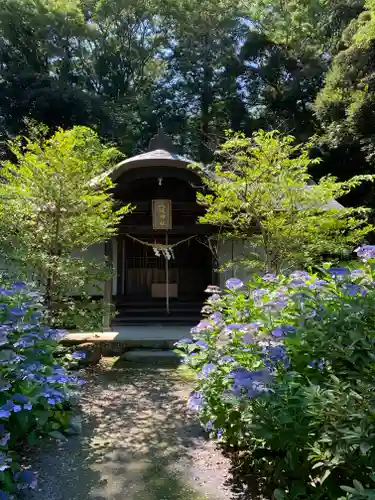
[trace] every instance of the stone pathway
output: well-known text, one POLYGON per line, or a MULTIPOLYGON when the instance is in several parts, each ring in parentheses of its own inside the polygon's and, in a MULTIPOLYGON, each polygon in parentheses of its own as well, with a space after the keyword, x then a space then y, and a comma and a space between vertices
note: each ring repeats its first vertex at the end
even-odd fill
POLYGON ((31 500, 229 500, 233 496, 226 486, 229 464, 212 442, 207 441, 195 419, 186 410, 187 397, 190 390, 189 383, 183 380, 175 368, 161 367, 127 366, 118 362, 111 366, 104 365, 93 373, 90 381, 85 387, 82 400, 83 430, 80 436, 70 438, 66 443, 49 443, 38 452, 38 456, 32 458, 33 466, 39 477, 38 490, 26 496, 31 500))

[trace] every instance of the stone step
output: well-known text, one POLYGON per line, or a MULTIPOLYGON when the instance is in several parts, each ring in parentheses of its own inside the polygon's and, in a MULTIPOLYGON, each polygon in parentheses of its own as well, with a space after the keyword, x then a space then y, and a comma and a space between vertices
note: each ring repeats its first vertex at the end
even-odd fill
POLYGON ((172 350, 143 349, 136 349, 125 352, 120 358, 125 361, 137 363, 152 364, 180 364, 181 360, 180 356, 172 350))

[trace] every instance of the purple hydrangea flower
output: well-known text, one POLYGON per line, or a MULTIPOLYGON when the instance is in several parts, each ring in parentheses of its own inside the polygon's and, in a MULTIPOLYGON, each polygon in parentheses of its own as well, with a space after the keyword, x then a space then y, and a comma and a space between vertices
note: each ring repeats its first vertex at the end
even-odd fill
POLYGON ((216 324, 221 323, 223 320, 223 314, 217 311, 212 314, 211 313, 210 319, 216 324))
POLYGON ((9 440, 11 435, 10 434, 8 431, 7 433, 6 433, 0 437, 0 446, 6 446, 9 440))
POLYGON ((205 293, 213 294, 217 294, 221 293, 221 289, 217 286, 213 285, 209 285, 205 291, 205 293))
POLYGON ((350 277, 354 279, 359 278, 361 278, 365 276, 366 274, 364 270, 362 269, 356 269, 352 271, 351 270, 350 277))
POLYGON ((226 288, 230 290, 237 290, 243 287, 244 285, 244 284, 240 279, 236 278, 231 278, 226 281, 226 288))
POLYGON ((250 345, 248 344, 253 344, 255 341, 253 334, 247 333, 243 335, 242 340, 245 344, 250 345))
POLYGON ((252 291, 252 295, 254 300, 257 301, 261 299, 261 297, 262 297, 268 293, 268 291, 269 290, 265 289, 260 288, 262 289, 257 289, 252 291))
POLYGON ((194 343, 193 339, 189 338, 183 338, 175 343, 174 346, 178 347, 189 344, 193 344, 194 343))
POLYGON ((360 258, 364 261, 375 258, 375 246, 373 245, 364 245, 360 247, 358 247, 355 251, 355 252, 359 258, 360 258))
POLYGON ((217 439, 221 439, 223 435, 223 429, 218 429, 216 433, 216 435, 217 439))
POLYGON ((191 333, 200 333, 206 331, 212 330, 213 326, 211 321, 207 320, 203 320, 199 322, 197 326, 191 329, 191 333))
POLYGON ((235 361, 235 360, 232 356, 228 355, 223 356, 220 360, 220 363, 223 364, 225 364, 230 363, 235 361))
POLYGON ((208 303, 213 303, 218 301, 222 299, 221 298, 219 294, 214 294, 210 296, 207 300, 208 303))
POLYGON ((277 280, 276 276, 274 276, 276 275, 272 273, 268 273, 266 274, 262 277, 263 281, 268 282, 273 282, 277 280))

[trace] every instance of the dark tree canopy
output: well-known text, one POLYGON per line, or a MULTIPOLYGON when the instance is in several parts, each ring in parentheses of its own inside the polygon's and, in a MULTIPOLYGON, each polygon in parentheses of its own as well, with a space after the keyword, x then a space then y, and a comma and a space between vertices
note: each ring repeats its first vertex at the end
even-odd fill
POLYGON ((181 153, 208 163, 229 129, 249 135, 260 128, 291 134, 302 143, 316 134, 319 154, 323 153, 324 161, 314 175, 331 172, 345 179, 358 172, 372 172, 374 104, 372 85, 374 2, 361 0, 261 0, 233 2, 226 0, 0 0, 0 132, 3 140, 24 130, 26 118, 42 122, 52 129, 82 125, 93 127, 104 139, 112 141, 127 155, 143 150, 161 123, 172 137, 181 153))

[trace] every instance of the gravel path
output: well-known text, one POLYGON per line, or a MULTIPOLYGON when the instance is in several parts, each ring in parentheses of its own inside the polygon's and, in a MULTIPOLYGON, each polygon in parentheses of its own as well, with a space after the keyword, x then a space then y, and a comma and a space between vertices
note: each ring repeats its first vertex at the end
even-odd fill
POLYGON ((131 367, 117 363, 110 367, 104 365, 94 373, 85 387, 82 401, 83 423, 82 434, 63 443, 47 443, 32 460, 32 465, 39 477, 38 490, 26 496, 31 500, 203 500, 227 500, 233 498, 226 486, 229 464, 212 442, 207 441, 195 419, 186 411, 186 402, 190 384, 182 379, 175 368, 155 367, 131 367))

